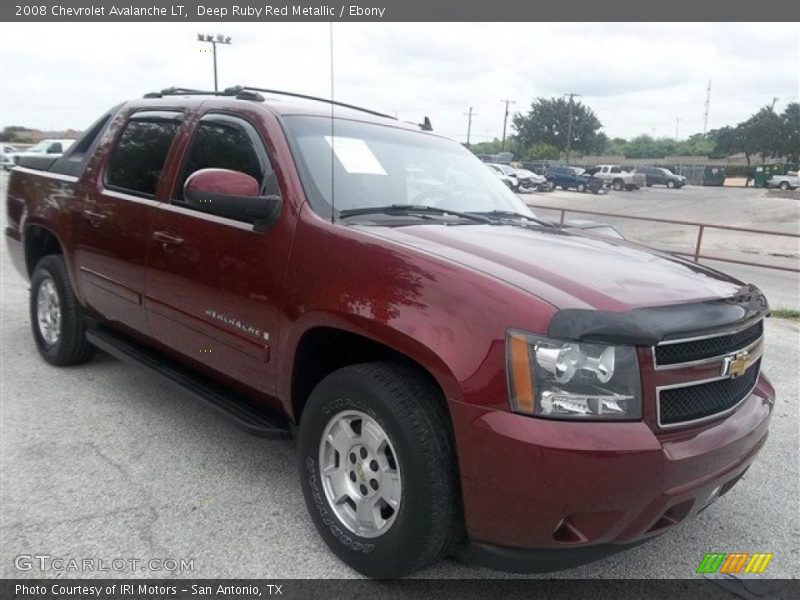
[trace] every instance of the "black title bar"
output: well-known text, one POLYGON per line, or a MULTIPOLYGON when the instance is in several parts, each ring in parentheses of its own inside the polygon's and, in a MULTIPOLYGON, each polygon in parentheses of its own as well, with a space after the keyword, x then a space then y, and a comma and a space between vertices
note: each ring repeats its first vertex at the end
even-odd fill
POLYGON ((316 2, 312 1, 216 0, 4 0, 0 5, 0 20, 12 22, 127 21, 133 22, 180 21, 214 22, 345 21, 420 21, 465 22, 532 21, 665 22, 734 21, 793 22, 800 18, 800 3, 796 0, 727 0, 718 2, 709 0, 671 0, 667 2, 650 2, 639 0, 396 0, 349 2, 333 0, 316 2))

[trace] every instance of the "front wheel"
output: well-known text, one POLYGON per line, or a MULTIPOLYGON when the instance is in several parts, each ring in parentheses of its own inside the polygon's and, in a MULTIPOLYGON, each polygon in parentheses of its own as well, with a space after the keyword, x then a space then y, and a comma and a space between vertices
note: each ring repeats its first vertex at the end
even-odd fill
POLYGON ((71 285, 63 257, 59 255, 49 255, 41 259, 36 266, 31 278, 30 299, 30 314, 34 341, 41 356, 49 363, 56 366, 66 366, 85 362, 94 356, 96 348, 89 343, 86 337, 83 316, 71 285))
POLYGON ((576 188, 578 192, 583 193, 586 191, 586 184, 584 183, 579 183, 576 188))
POLYGON ((666 183, 667 188, 671 189, 675 188, 675 182, 671 180, 666 183))
POLYGON ((786 191, 789 189, 789 185, 788 182, 784 181, 785 182, 781 182, 779 186, 781 190, 786 191))
POLYGON ((401 577, 432 564, 446 555, 456 540, 459 523, 457 469, 449 421, 439 392, 424 376, 406 366, 390 363, 369 363, 345 367, 330 374, 314 389, 303 411, 298 434, 298 454, 301 482, 307 507, 319 532, 331 550, 344 562, 364 575, 379 578, 401 577))

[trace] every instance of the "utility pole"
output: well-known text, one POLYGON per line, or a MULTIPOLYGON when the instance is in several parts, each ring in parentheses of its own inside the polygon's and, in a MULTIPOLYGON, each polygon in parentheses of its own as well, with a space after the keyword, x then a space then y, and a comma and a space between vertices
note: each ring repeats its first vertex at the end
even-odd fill
POLYGON ((703 122, 703 132, 704 136, 707 132, 708 126, 708 121, 710 105, 711 91, 711 81, 709 78, 706 92, 706 96, 704 113, 703 122))
POLYGON ((504 117, 502 138, 501 147, 501 151, 505 151, 506 129, 507 123, 507 119, 509 112, 508 108, 510 104, 515 104, 515 100, 503 99, 501 102, 505 103, 505 108, 504 117))
POLYGON ((215 37, 209 34, 197 33, 197 40, 201 42, 212 43, 213 61, 214 87, 214 91, 218 91, 217 55, 217 51, 216 48, 217 44, 231 45, 231 37, 218 34, 215 37))
POLYGON ((470 148, 469 147, 470 145, 471 127, 473 116, 477 116, 477 113, 473 113, 473 107, 470 107, 468 113, 464 113, 464 115, 468 116, 468 126, 466 143, 466 147, 470 148))
POLYGON ((573 107, 574 103, 573 98, 581 95, 571 92, 563 95, 569 97, 568 106, 568 120, 565 153, 565 161, 567 165, 569 165, 571 148, 573 113, 573 107))

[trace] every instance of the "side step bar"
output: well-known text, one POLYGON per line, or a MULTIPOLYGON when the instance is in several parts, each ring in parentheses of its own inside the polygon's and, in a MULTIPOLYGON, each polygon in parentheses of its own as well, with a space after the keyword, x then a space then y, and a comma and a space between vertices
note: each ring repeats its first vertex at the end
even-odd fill
POLYGON ((262 437, 274 439, 291 439, 292 435, 287 425, 281 423, 266 411, 245 400, 236 399, 233 394, 222 386, 192 373, 164 356, 131 339, 103 328, 91 328, 86 331, 88 341, 116 358, 131 364, 159 377, 163 381, 187 391, 223 414, 248 433, 262 437))

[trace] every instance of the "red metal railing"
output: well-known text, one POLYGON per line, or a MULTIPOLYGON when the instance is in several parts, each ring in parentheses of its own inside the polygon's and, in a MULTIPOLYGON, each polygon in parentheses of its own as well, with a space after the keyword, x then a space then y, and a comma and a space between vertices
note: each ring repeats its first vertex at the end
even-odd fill
MULTIPOLYGON (((711 224, 651 217, 634 216, 580 209, 564 208, 532 204, 528 204, 531 208, 545 210, 556 211, 560 212, 560 222, 562 226, 565 222, 566 213, 586 214, 590 215, 637 221, 696 227, 698 228, 694 252, 688 252, 667 250, 672 253, 693 258, 694 262, 698 262, 703 259, 792 272, 800 273, 800 268, 781 266, 703 254, 701 250, 705 229, 714 229, 747 233, 795 238, 800 240, 800 234, 770 230, 711 224)), ((663 248, 655 248, 663 251, 663 248)))

